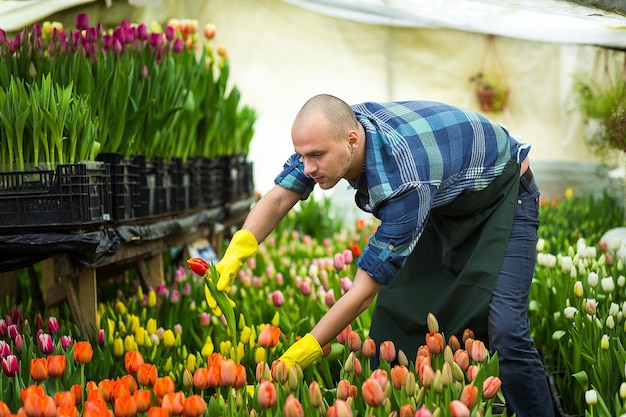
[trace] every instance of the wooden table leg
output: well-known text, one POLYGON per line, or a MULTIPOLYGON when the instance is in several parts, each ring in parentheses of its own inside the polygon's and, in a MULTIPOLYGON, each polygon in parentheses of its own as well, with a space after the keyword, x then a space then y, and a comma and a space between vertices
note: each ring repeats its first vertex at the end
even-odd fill
POLYGON ((162 254, 157 254, 147 260, 148 266, 146 266, 146 261, 142 260, 137 262, 137 268, 145 291, 151 289, 156 290, 159 285, 165 285, 163 259, 162 254))
POLYGON ((97 326, 97 301, 96 278, 96 273, 95 269, 81 269, 76 278, 64 277, 60 277, 65 289, 67 298, 72 314, 83 337, 94 339, 97 326))

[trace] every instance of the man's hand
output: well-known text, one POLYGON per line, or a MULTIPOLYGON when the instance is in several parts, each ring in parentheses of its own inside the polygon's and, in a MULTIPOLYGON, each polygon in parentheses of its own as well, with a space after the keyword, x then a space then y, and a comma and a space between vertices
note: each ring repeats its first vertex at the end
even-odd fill
POLYGON ((310 365, 322 356, 322 349, 320 345, 313 335, 307 332, 307 334, 291 346, 287 350, 279 359, 286 364, 288 368, 297 363, 303 369, 310 365))
MULTIPOLYGON (((229 292, 235 277, 244 262, 251 256, 255 254, 258 248, 258 244, 253 234, 249 230, 241 229, 234 234, 228 247, 224 255, 216 266, 219 277, 216 286, 217 290, 225 293, 229 292)), ((220 314, 220 310, 217 302, 209 290, 205 287, 205 295, 209 306, 216 316, 220 314)), ((235 304, 229 299, 231 306, 235 304)), ((213 279, 213 277, 208 277, 208 279, 213 279)))
POLYGON ((217 288, 219 291, 228 292, 234 281, 234 279, 242 265, 248 258, 255 254, 258 248, 257 240, 251 232, 242 228, 234 234, 228 247, 224 255, 216 266, 217 271, 219 275, 219 279, 217 283, 217 288))

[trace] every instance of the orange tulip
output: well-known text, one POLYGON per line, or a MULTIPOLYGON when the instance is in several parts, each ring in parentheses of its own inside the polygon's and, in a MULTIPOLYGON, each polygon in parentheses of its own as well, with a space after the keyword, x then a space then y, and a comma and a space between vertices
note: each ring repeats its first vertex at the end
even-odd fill
POLYGON ((241 388, 246 386, 247 384, 247 372, 245 366, 241 364, 236 364, 236 373, 235 388, 241 388))
POLYGON ((460 401, 458 400, 454 400, 450 402, 449 406, 452 417, 470 417, 470 411, 466 405, 460 401))
POLYGON ((391 341, 383 341, 380 346, 380 355, 383 359, 389 363, 391 363, 395 360, 396 356, 396 352, 394 343, 391 341))
POLYGON ((322 396, 321 389, 318 382, 314 380, 313 380, 309 386, 309 399, 312 406, 316 408, 320 408, 323 404, 323 400, 322 396))
POLYGON ((361 352, 364 357, 366 357, 370 358, 375 356, 376 352, 376 346, 375 341, 371 338, 366 338, 363 342, 361 348, 361 352))
POLYGON ((219 363, 215 363, 208 366, 207 381, 209 387, 214 388, 219 387, 221 384, 220 367, 219 363))
POLYGON ((194 373, 193 378, 193 385, 198 389, 203 390, 209 388, 208 379, 208 369, 204 367, 198 367, 194 373))
POLYGON ((367 405, 371 407, 377 407, 382 405, 385 395, 381 387, 378 382, 374 379, 370 377, 363 382, 361 389, 363 398, 367 405))
POLYGON ((459 349, 454 352, 453 359, 459 366, 461 370, 465 371, 468 369, 469 365, 469 355, 467 351, 463 349, 459 349))
POLYGON ((5 402, 1 401, 0 402, 0 417, 7 417, 11 415, 12 414, 10 409, 8 405, 5 402))
POLYGON ((483 397, 487 399, 494 398, 500 389, 501 387, 501 379, 496 376, 488 376, 483 383, 483 397))
POLYGON ((277 345, 280 335, 280 329, 276 326, 270 324, 266 324, 261 331, 258 337, 257 341, 259 345, 267 349, 273 348, 277 345))
POLYGON ((85 389, 86 393, 89 393, 93 391, 97 391, 98 389, 98 384, 94 381, 88 381, 86 384, 85 389))
POLYGON ((74 393, 70 391, 59 391, 61 392, 56 392, 54 395, 55 403, 57 407, 66 406, 70 405, 74 406, 76 405, 76 401, 74 393))
POLYGON ((226 386, 234 386, 237 376, 237 365, 235 361, 231 359, 226 359, 220 362, 220 379, 221 385, 226 386))
POLYGON ((21 397, 22 403, 24 403, 28 397, 35 396, 44 396, 45 394, 44 389, 42 385, 29 385, 29 386, 25 388, 20 390, 21 397))
POLYGON ((284 361, 280 360, 275 360, 272 364, 271 371, 271 375, 273 379, 281 384, 287 383, 289 369, 288 369, 287 365, 284 361))
POLYGON ((488 354, 488 351, 484 343, 480 340, 474 340, 471 348, 470 355, 473 360, 477 362, 484 362, 488 354))
POLYGON ((176 391, 178 392, 167 393, 163 398, 161 403, 161 407, 167 410, 170 415, 179 415, 183 413, 183 405, 184 395, 182 391, 176 391))
POLYGON ((112 410, 104 409, 86 409, 88 408, 84 409, 82 417, 112 417, 113 415, 114 414, 110 411, 112 410))
POLYGON ((453 352, 453 353, 457 351, 460 347, 460 343, 458 339, 455 335, 451 335, 448 340, 448 347, 449 345, 453 352))
POLYGON ((144 413, 150 409, 152 402, 152 393, 150 390, 142 389, 137 389, 133 394, 135 401, 136 405, 137 413, 144 413))
POLYGON ((117 379, 119 380, 116 380, 113 386, 113 390, 111 393, 111 399, 110 399, 113 403, 119 398, 123 396, 128 396, 132 395, 132 394, 127 385, 120 380, 122 379, 117 379))
POLYGON ((146 387, 150 387, 154 385, 158 376, 158 371, 156 365, 144 363, 138 368, 136 373, 137 383, 142 386, 146 387))
POLYGON ((148 411, 148 416, 146 417, 169 417, 169 414, 167 410, 161 407, 157 406, 152 406, 148 411))
POLYGON ((70 387, 70 391, 74 393, 75 398, 76 402, 75 405, 82 403, 83 395, 83 390, 80 384, 74 384, 70 387))
POLYGON ((63 405, 65 406, 61 406, 57 407, 56 413, 56 417, 79 417, 80 414, 78 408, 74 405, 63 405))
POLYGON ((114 404, 114 413, 116 417, 133 417, 137 414, 137 409, 135 400, 133 396, 126 394, 119 397, 115 399, 114 404))
POLYGON ((476 405, 478 398, 478 388, 472 384, 468 384, 463 387, 461 394, 460 401, 465 404, 468 408, 472 408, 476 405))
POLYGON ((30 374, 31 378, 35 381, 41 381, 45 380, 48 376, 48 367, 46 358, 32 358, 30 364, 30 374))
POLYGON ((430 364, 426 364, 422 366, 420 374, 420 381, 423 386, 427 388, 429 388, 431 385, 433 381, 434 377, 434 371, 431 365, 430 364))
POLYGON ((462 336, 462 341, 464 345, 466 341, 466 340, 471 338, 472 340, 474 337, 474 333, 471 329, 467 328, 466 328, 463 333, 462 336))
POLYGON ((414 417, 415 415, 415 411, 412 405, 408 404, 405 404, 401 406, 400 410, 399 417, 414 417))
POLYGON ((92 360, 93 356, 93 349, 91 343, 87 341, 79 341, 74 343, 74 358, 77 363, 82 364, 87 364, 92 360))
POLYGON ((47 395, 40 396, 34 395, 26 398, 23 406, 26 416, 33 417, 54 417, 56 414, 56 406, 55 402, 53 398, 47 395))
POLYGON ((470 365, 467 370, 467 377, 469 382, 471 382, 476 378, 478 371, 478 367, 475 365, 470 365))
POLYGON ((357 392, 357 387, 351 384, 349 380, 345 379, 341 379, 337 384, 337 389, 336 394, 338 399, 346 400, 349 398, 356 398, 357 392))
POLYGON ((102 396, 106 401, 110 401, 113 395, 113 392, 115 388, 116 383, 114 380, 110 379, 102 379, 98 384, 98 390, 102 396))
POLYGON ((298 399, 293 395, 295 394, 290 394, 285 402, 284 409, 284 417, 304 417, 304 411, 302 405, 298 399))
POLYGON ((260 406, 267 409, 272 407, 276 404, 277 400, 277 394, 276 389, 273 383, 267 380, 264 380, 259 384, 257 392, 257 400, 260 406))
POLYGON ((264 361, 260 361, 262 362, 257 363, 255 371, 256 381, 260 382, 264 380, 269 380, 271 377, 271 371, 268 364, 264 361))
POLYGON ((129 374, 135 374, 140 366, 144 364, 144 359, 142 355, 139 351, 136 350, 126 351, 124 358, 125 368, 129 374))
POLYGON ((207 404, 201 395, 191 395, 183 400, 183 415, 186 417, 198 417, 202 415, 206 412, 207 408, 207 404))
POLYGON ((132 394, 131 395, 138 389, 138 385, 136 380, 135 379, 132 375, 124 375, 119 378, 118 383, 123 384, 128 388, 129 394, 132 394))
POLYGON ((426 338, 426 344, 431 354, 438 354, 442 352, 444 347, 444 342, 443 337, 441 333, 430 332, 426 335, 425 340, 426 338))
POLYGON ((362 341, 360 335, 355 331, 353 330, 349 332, 347 339, 347 345, 349 350, 353 352, 357 352, 361 349, 362 341))
POLYGON ((163 377, 159 377, 155 382, 153 389, 155 394, 158 398, 162 398, 168 393, 173 393, 175 390, 175 384, 173 379, 169 376, 165 376, 163 377))
POLYGON ((67 362, 66 356, 62 355, 51 355, 47 357, 48 372, 50 377, 60 377, 64 375, 66 370, 66 360, 67 362))
POLYGON ((392 382, 395 388, 399 390, 404 386, 409 370, 407 367, 400 365, 395 365, 391 370, 391 376, 392 382))
POLYGON ((332 406, 329 407, 327 411, 327 417, 353 417, 352 409, 349 403, 341 399, 337 399, 332 406))

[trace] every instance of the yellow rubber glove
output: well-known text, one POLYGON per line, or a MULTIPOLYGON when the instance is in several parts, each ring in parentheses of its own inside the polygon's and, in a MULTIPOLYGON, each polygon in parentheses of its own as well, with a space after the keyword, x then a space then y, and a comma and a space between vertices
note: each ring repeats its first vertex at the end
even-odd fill
POLYGON ((217 284, 217 290, 228 292, 234 281, 234 279, 242 265, 248 258, 255 254, 258 248, 258 244, 253 234, 249 230, 241 229, 234 234, 228 247, 224 255, 216 266, 217 271, 220 275, 217 284))
POLYGON ((284 362, 289 367, 297 363, 303 369, 310 365, 322 356, 322 349, 320 345, 313 335, 307 332, 307 334, 287 349, 287 351, 278 359, 284 362))
MULTIPOLYGON (((219 277, 216 287, 217 290, 228 294, 233 283, 234 279, 242 265, 249 257, 255 254, 258 248, 258 244, 253 234, 249 230, 241 229, 234 234, 228 247, 224 255, 216 266, 219 277)), ((208 304, 214 314, 219 316, 221 312, 217 302, 205 285, 205 296, 208 304)), ((228 297, 229 302, 233 308, 235 303, 228 297)))

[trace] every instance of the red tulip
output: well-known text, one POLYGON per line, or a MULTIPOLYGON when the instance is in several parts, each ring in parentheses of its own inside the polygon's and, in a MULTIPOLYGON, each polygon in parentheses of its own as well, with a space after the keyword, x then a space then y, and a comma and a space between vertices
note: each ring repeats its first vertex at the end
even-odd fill
POLYGON ((188 397, 183 400, 183 413, 184 417, 198 417, 202 415, 206 412, 207 408, 207 404, 201 395, 196 394, 188 397))
POLYGON ((46 358, 32 358, 30 364, 30 375, 33 380, 37 381, 41 381, 45 380, 48 376, 48 369, 47 362, 46 358))
POLYGON ((210 266, 209 265, 207 261, 201 258, 195 257, 197 258, 194 258, 188 259, 187 263, 194 273, 202 277, 206 276, 207 272, 208 271, 210 266))
POLYGON ((285 401, 284 410, 284 417, 304 417, 304 411, 302 405, 298 399, 291 393, 285 401))
POLYGON ((52 355, 47 357, 47 361, 49 376, 54 377, 60 377, 64 375, 66 370, 66 362, 67 360, 65 355, 52 355))
POLYGON ((87 364, 92 360, 93 356, 93 349, 91 344, 87 341, 79 341, 74 343, 74 358, 77 363, 82 364, 87 364))
POLYGON ((264 380, 259 384, 257 392, 257 400, 260 406, 267 409, 272 407, 276 404, 277 400, 277 394, 276 389, 273 383, 267 380, 264 380))
POLYGON ((138 367, 136 373, 137 383, 142 386, 146 387, 150 387, 154 385, 158 376, 158 371, 156 365, 152 364, 145 363, 138 367))
POLYGON ((144 364, 144 360, 142 355, 139 351, 135 350, 125 352, 124 360, 126 371, 130 374, 135 374, 140 366, 144 364))

